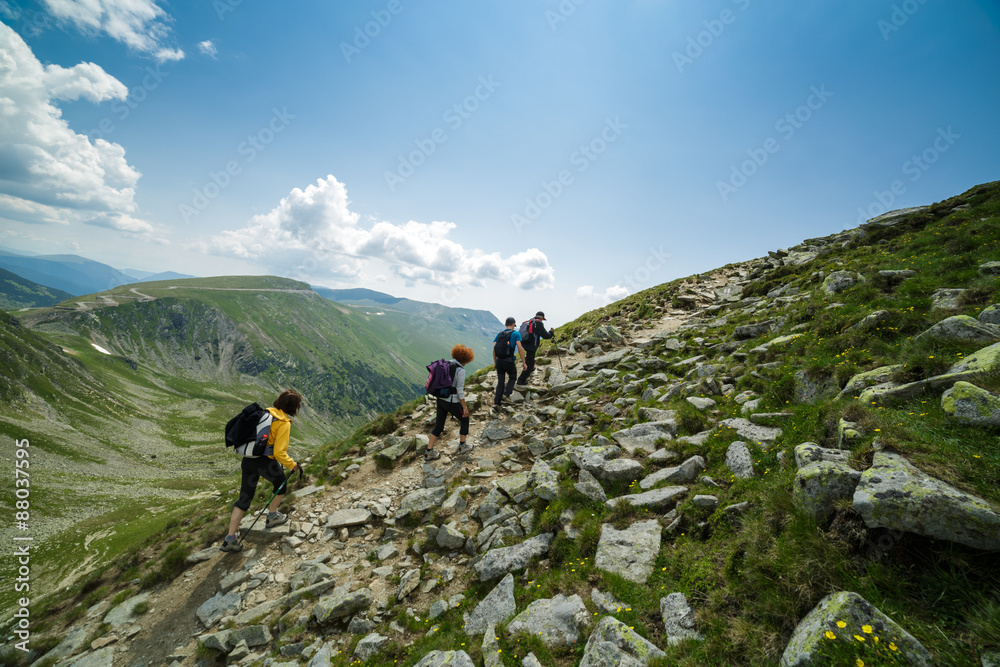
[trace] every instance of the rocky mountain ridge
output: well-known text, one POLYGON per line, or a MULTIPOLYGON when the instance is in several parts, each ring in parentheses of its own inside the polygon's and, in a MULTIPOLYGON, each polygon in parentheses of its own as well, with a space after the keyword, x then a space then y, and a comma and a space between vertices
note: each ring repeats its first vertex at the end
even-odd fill
MULTIPOLYGON (((53 629, 51 664, 89 665, 407 665, 924 664, 995 664, 1000 641, 998 452, 981 444, 1000 428, 1000 288, 1000 186, 991 183, 935 206, 882 216, 861 227, 647 291, 561 328, 572 336, 568 347, 544 347, 538 377, 502 417, 487 416, 495 375, 482 371, 468 380, 473 454, 458 457, 453 424, 441 442, 444 457, 432 464, 421 461, 434 406, 412 405, 394 415, 385 431, 316 453, 308 467, 316 482, 295 490, 293 522, 273 530, 252 530, 240 555, 192 547, 175 581, 140 592, 138 583, 120 582, 116 599, 97 602, 78 620, 53 629)), ((207 510, 225 514, 231 498, 222 497, 207 510)))

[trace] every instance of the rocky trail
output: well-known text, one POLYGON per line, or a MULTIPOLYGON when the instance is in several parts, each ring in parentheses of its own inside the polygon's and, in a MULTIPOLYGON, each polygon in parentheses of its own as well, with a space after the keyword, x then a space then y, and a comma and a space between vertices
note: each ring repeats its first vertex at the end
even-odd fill
MULTIPOLYGON (((223 554, 215 546, 189 556, 186 572, 166 587, 90 608, 46 659, 75 667, 196 666, 222 664, 319 667, 340 659, 381 665, 378 656, 390 643, 405 645, 437 631, 442 615, 460 614, 467 639, 452 648, 412 658, 420 666, 475 665, 466 645, 479 647, 484 665, 500 665, 495 635, 525 633, 553 648, 580 645, 579 665, 645 665, 666 647, 703 638, 694 606, 680 591, 655 591, 661 614, 648 640, 620 620, 622 605, 596 586, 516 605, 513 588, 550 567, 550 550, 556 537, 579 538, 572 508, 540 529, 539 505, 572 491, 594 503, 642 509, 624 528, 602 524, 593 567, 639 585, 646 584, 665 542, 682 529, 711 530, 704 513, 736 521, 753 506, 728 492, 736 479, 765 475, 758 460, 781 438, 785 413, 764 411, 754 391, 735 391, 740 376, 767 372, 770 362, 755 361, 767 351, 772 359, 805 333, 805 326, 786 327, 785 310, 816 293, 834 297, 860 279, 850 271, 820 272, 811 290, 780 284, 763 296, 743 297, 745 287, 780 267, 803 265, 855 237, 847 231, 687 280, 644 321, 597 325, 541 361, 528 392, 517 393, 507 415, 489 418, 495 374, 491 372, 467 382, 473 452, 458 457, 457 424, 451 420, 439 444, 441 459, 425 464, 422 454, 435 410, 429 401, 401 421, 395 433, 367 443, 364 455, 352 460, 341 484, 297 489, 290 523, 267 531, 260 521, 240 554, 223 554), (708 429, 681 436, 674 401, 686 401, 704 415, 708 429), (695 453, 710 436, 734 432, 723 462, 695 453), (598 418, 611 420, 611 439, 591 431, 598 418), (474 582, 488 583, 485 598, 469 594, 474 582), (722 403, 729 401, 740 415, 723 419, 722 403), (95 641, 85 642, 104 623, 108 631, 95 641)), ((930 476, 894 453, 875 450, 871 467, 856 470, 846 451, 861 434, 857 425, 841 419, 838 449, 794 441, 778 454, 779 465, 797 468, 793 492, 796 504, 822 521, 840 504, 851 502, 869 526, 923 535, 989 551, 1000 551, 1000 513, 992 504, 930 476), (922 488, 920 503, 898 490, 922 488)), ((938 375, 906 384, 874 371, 852 378, 844 390, 865 405, 901 400, 919 390, 933 391, 960 418, 982 419, 984 401, 998 415, 1000 400, 971 383, 1000 365, 1000 309, 992 306, 976 318, 943 315, 931 335, 982 338, 983 349, 938 375)), ((855 592, 829 594, 801 622, 786 646, 781 665, 810 664, 820 638, 845 617, 894 639, 893 648, 911 664, 930 664, 931 653, 892 619, 855 592)), ((799 374, 796 389, 806 402, 829 393, 829 385, 799 374)), ((530 653, 517 659, 526 667, 543 664, 530 653)), ((892 225, 891 215, 874 223, 892 225)))

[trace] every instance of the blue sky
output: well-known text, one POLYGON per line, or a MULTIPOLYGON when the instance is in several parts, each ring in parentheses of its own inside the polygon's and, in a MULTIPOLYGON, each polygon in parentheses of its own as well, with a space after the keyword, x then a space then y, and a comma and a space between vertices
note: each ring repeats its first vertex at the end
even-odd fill
POLYGON ((542 308, 556 324, 630 292, 852 227, 885 209, 934 202, 999 177, 1000 11, 994 2, 924 0, 766 4, 760 0, 598 2, 594 0, 547 0, 538 3, 381 1, 338 3, 304 0, 287 6, 243 1, 63 0, 23 3, 0 0, 0 245, 32 253, 76 253, 120 267, 210 275, 272 273, 331 287, 367 287, 401 296, 525 317, 542 308))

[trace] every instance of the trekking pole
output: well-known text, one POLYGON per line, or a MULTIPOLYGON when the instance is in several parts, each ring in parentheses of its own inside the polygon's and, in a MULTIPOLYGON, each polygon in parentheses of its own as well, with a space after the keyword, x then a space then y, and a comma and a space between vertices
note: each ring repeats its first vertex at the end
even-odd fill
MULTIPOLYGON (((243 540, 252 530, 261 516, 266 512, 270 504, 273 500, 282 490, 286 488, 287 483, 294 473, 294 469, 292 472, 286 475, 283 481, 259 513, 258 513, 250 527, 246 530, 244 534, 239 537, 238 544, 242 544, 243 540)), ((299 466, 300 481, 301 481, 303 472, 301 466, 299 466)))
POLYGON ((561 355, 560 348, 556 340, 555 336, 553 336, 553 342, 556 347, 557 356, 557 360, 559 364, 560 371, 564 373, 564 370, 561 361, 561 355))

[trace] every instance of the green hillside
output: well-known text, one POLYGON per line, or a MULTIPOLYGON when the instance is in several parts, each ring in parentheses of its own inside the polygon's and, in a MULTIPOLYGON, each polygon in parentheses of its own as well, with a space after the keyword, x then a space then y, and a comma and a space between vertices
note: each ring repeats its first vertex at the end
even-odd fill
POLYGON ((0 310, 13 310, 25 308, 52 306, 71 297, 69 293, 33 282, 7 270, 0 268, 0 310))

